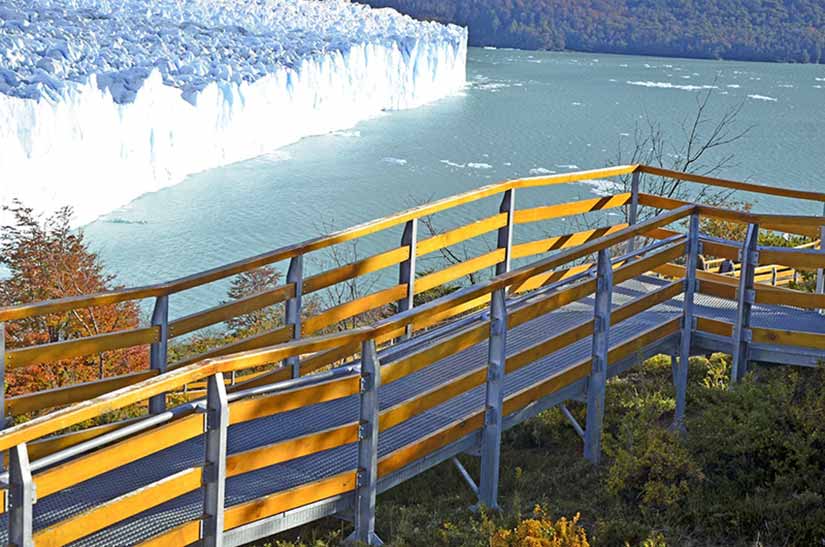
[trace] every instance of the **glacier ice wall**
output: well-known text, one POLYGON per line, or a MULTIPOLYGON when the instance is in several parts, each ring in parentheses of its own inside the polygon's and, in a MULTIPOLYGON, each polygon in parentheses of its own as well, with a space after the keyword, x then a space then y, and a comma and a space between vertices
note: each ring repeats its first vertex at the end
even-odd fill
POLYGON ((0 1, 0 205, 17 198, 41 211, 72 204, 79 223, 87 222, 144 194, 180 181, 185 175, 260 155, 304 137, 346 128, 383 110, 411 108, 451 93, 464 86, 467 42, 466 29, 416 21, 387 9, 376 10, 344 0, 193 0, 131 0, 112 2, 101 0, 0 1))

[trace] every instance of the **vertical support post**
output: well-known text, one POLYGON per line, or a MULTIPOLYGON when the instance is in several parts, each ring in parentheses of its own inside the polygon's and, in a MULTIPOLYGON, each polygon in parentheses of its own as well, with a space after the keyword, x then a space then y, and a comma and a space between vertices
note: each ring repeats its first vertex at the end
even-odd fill
POLYGON ((354 517, 355 531, 347 538, 346 543, 363 543, 374 546, 384 544, 375 533, 375 514, 377 487, 378 417, 379 408, 378 393, 380 382, 380 365, 375 346, 375 341, 371 339, 362 343, 361 372, 360 417, 358 455, 358 480, 356 492, 354 517))
MULTIPOLYGON (((6 393, 5 370, 5 323, 0 321, 0 393, 2 393, 2 403, 0 406, 0 432, 5 428, 5 407, 6 393)), ((2 470, 3 465, 1 457, 0 460, 0 470, 2 470)))
MULTIPOLYGON (((150 350, 150 364, 151 368, 161 374, 166 372, 167 365, 168 325, 168 311, 169 295, 161 295, 156 298, 155 306, 152 315, 151 324, 160 328, 159 340, 151 345, 150 350)), ((166 411, 166 394, 162 393, 150 398, 149 403, 149 410, 150 414, 158 414, 166 411)))
POLYGON ((771 284, 772 286, 776 286, 777 282, 777 266, 774 265, 772 269, 771 284))
POLYGON ((594 310, 594 328, 592 350, 592 370, 588 380, 584 456, 594 464, 598 464, 601 456, 601 436, 604 413, 606 378, 608 359, 610 318, 612 297, 613 273, 609 255, 606 249, 602 249, 598 254, 597 275, 597 289, 594 310))
MULTIPOLYGON (((303 255, 297 255, 290 260, 286 278, 286 283, 295 285, 294 296, 286 301, 285 308, 285 324, 293 327, 293 331, 292 340, 300 340, 302 333, 301 316, 303 285, 303 255)), ((300 377, 300 356, 291 356, 284 361, 284 365, 292 368, 292 378, 296 378, 300 377)))
POLYGON ((202 527, 202 544, 207 547, 220 547, 223 543, 227 439, 229 419, 229 408, 223 373, 217 373, 208 378, 207 391, 205 425, 206 436, 205 461, 203 472, 204 496, 202 527))
POLYGON ((500 452, 503 412, 503 391, 505 375, 507 318, 505 290, 503 288, 493 292, 491 297, 490 330, 488 353, 488 370, 486 384, 485 407, 485 418, 481 441, 481 461, 479 491, 479 503, 490 509, 498 510, 497 498, 500 467, 500 452))
MULTIPOLYGON (((399 265, 399 284, 406 284, 407 288, 406 294, 404 298, 398 302, 397 306, 399 313, 407 311, 414 307, 415 284, 416 270, 416 251, 418 239, 418 219, 414 218, 406 223, 401 240, 401 247, 409 247, 409 257, 399 265)), ((403 338, 409 338, 412 334, 412 323, 405 326, 405 333, 403 338)))
MULTIPOLYGON (((817 269, 816 292, 818 294, 825 294, 825 270, 821 269, 817 269)), ((825 225, 820 227, 820 238, 819 251, 825 251, 825 225)), ((825 203, 823 206, 823 214, 825 217, 825 203)), ((825 313, 825 309, 820 309, 819 312, 821 313, 825 313)))
POLYGON ((738 300, 736 317, 733 335, 733 361, 731 375, 731 386, 742 379, 747 371, 749 357, 751 337, 750 325, 751 321, 751 309, 754 302, 754 285, 755 269, 758 263, 758 254, 757 250, 759 225, 750 223, 741 253, 741 266, 739 284, 737 295, 738 300))
POLYGON ((32 536, 33 522, 34 487, 29 462, 29 458, 26 444, 22 443, 11 448, 9 452, 9 501, 8 538, 9 544, 19 547, 30 547, 34 545, 32 536))
POLYGON ((684 427, 684 420, 686 405, 686 396, 689 362, 692 339, 693 323, 694 297, 697 286, 697 273, 700 242, 699 241, 699 215, 695 213, 690 217, 687 243, 686 272, 684 283, 684 293, 683 315, 681 331, 679 358, 675 368, 674 381, 676 404, 673 427, 681 431, 684 427))
MULTIPOLYGON (((638 222, 639 191, 640 187, 640 174, 637 170, 632 173, 631 184, 631 199, 628 214, 628 224, 632 226, 638 222)), ((628 240, 627 249, 627 253, 632 253, 636 247, 636 237, 634 236, 628 240)))
POLYGON ((499 208, 499 212, 507 214, 507 224, 498 229, 497 248, 504 249, 505 253, 504 260, 496 265, 496 276, 511 270, 512 239, 513 233, 515 205, 515 189, 509 189, 504 194, 499 208))

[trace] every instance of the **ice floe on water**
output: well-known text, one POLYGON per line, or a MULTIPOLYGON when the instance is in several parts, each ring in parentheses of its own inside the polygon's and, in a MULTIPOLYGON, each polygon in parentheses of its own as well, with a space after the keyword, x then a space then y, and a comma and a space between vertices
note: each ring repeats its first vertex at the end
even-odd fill
POLYGON ((763 95, 755 94, 748 94, 747 97, 754 100, 757 100, 769 102, 777 102, 778 100, 777 98, 763 95))
POLYGON ((466 167, 466 164, 458 163, 449 160, 443 159, 439 162, 450 167, 456 168, 460 168, 462 169, 466 167))
POLYGON ((583 182, 591 187, 591 192, 599 196, 609 196, 615 194, 619 189, 619 185, 615 182, 604 179, 596 179, 583 182))
POLYGON ((494 167, 493 166, 487 163, 473 162, 465 164, 467 167, 473 169, 477 169, 484 170, 491 169, 494 167))
POLYGON ((674 89, 688 91, 695 91, 711 89, 717 89, 719 86, 711 85, 674 84, 670 82, 650 81, 627 81, 626 83, 630 85, 652 88, 669 89, 674 89))
POLYGON ((334 131, 330 134, 333 136, 347 138, 357 138, 361 136, 361 132, 357 130, 340 130, 338 131, 334 131))
POLYGON ((574 164, 557 164, 554 166, 560 169, 573 170, 579 169, 579 166, 574 164))
POLYGON ((409 162, 405 159, 392 157, 386 157, 381 159, 383 162, 395 165, 402 166, 406 165, 409 162))
POLYGON ((2 0, 0 7, 0 159, 4 182, 0 187, 0 205, 16 197, 41 210, 73 204, 80 222, 88 221, 143 194, 180 181, 185 175, 263 154, 307 136, 351 128, 356 122, 388 110, 414 107, 460 90, 466 82, 467 33, 459 27, 417 21, 389 9, 374 9, 344 0, 258 0, 250 3, 231 0, 2 0))
POLYGON ((537 168, 533 168, 528 171, 529 175, 534 176, 538 176, 555 174, 557 172, 543 167, 539 167, 537 168))

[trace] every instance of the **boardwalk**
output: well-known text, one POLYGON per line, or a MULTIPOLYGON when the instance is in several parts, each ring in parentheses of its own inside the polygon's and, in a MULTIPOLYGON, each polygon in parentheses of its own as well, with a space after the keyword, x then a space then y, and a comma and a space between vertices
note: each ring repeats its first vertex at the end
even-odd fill
MULTIPOLYGON (((825 264, 818 249, 759 248, 756 238, 761 227, 817 237, 825 218, 752 215, 675 202, 640 193, 636 184, 644 168, 632 167, 504 183, 172 283, 100 295, 0 309, 0 319, 8 320, 116 299, 157 298, 155 325, 116 336, 125 345, 152 344, 152 371, 64 389, 61 401, 72 404, 0 433, 1 449, 11 451, 10 469, 5 478, 8 509, 2 517, 2 538, 13 543, 46 545, 203 544, 239 545, 334 513, 355 522, 355 537, 374 544, 374 495, 458 454, 467 452, 482 457, 481 474, 474 486, 482 504, 496 504, 500 432, 568 399, 587 402, 587 423, 578 424, 587 458, 598 463, 605 380, 658 353, 673 355, 677 426, 683 412, 687 355, 721 350, 735 355, 734 381, 743 375, 752 361, 813 367, 825 358, 825 296, 757 282, 757 269, 769 263, 785 269, 815 269, 825 264), (165 312, 170 294, 284 258, 292 261, 286 285, 238 304, 224 305, 169 322, 165 312), (283 329, 179 363, 165 364, 165 340, 276 302, 286 302, 287 339, 283 329), (401 247, 345 267, 303 278, 301 265, 304 253, 393 226, 406 225, 401 247), (635 173, 631 194, 517 211, 512 201, 516 189, 635 173), (319 287, 397 264, 400 284, 301 321, 299 296, 319 287), (628 207, 629 223, 513 245, 511 241, 517 224, 612 207, 628 207), (460 204, 501 194, 500 214, 428 239, 417 239, 417 218, 460 204), (469 266, 460 263, 415 279, 415 257, 492 230, 500 246, 469 266), (146 399, 154 402, 148 417, 117 426, 54 436, 66 427, 146 399), (417 307, 411 296, 478 269, 496 266, 496 276, 417 307), (314 334, 353 314, 398 300, 397 312, 368 326, 332 334, 314 334), (702 216, 726 218, 749 226, 745 242, 711 239, 698 231, 702 216), (698 253, 742 261, 736 277, 695 270, 698 253), (185 385, 193 403, 166 410, 164 393, 181 391, 185 385), (637 223, 642 206, 665 210, 637 223), (534 261, 514 269, 510 261, 529 256, 534 261)), ((62 350, 66 356, 114 347, 111 337, 80 347, 74 342, 5 351, 5 368, 21 367, 62 350)), ((6 403, 11 412, 53 406, 55 399, 35 394, 6 403)), ((715 182, 745 190, 776 191, 729 181, 715 182)), ((825 201, 825 195, 791 192, 793 198, 825 201)))

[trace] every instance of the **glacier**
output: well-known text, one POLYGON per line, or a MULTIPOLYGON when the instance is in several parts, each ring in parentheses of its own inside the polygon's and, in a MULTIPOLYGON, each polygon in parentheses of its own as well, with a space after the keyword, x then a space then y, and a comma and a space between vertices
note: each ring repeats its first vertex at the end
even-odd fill
POLYGON ((343 0, 0 0, 0 206, 16 199, 43 212, 71 204, 78 224, 84 224, 145 194, 181 181, 186 175, 265 154, 307 136, 343 130, 383 111, 416 107, 460 90, 466 83, 467 30, 463 28, 413 20, 390 9, 377 9, 343 0))

